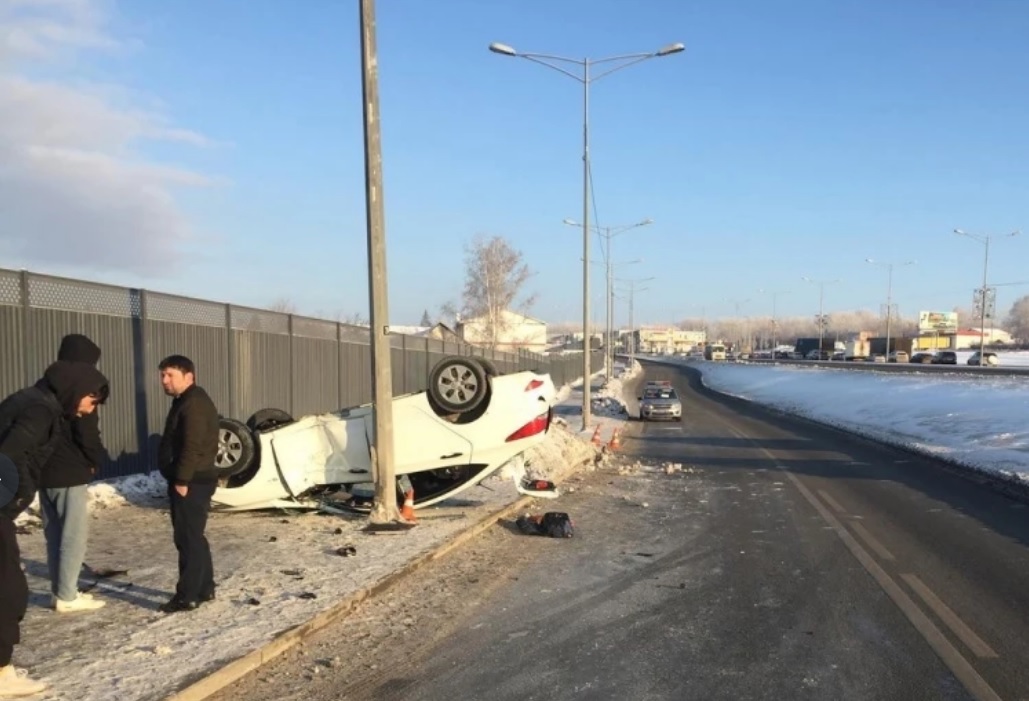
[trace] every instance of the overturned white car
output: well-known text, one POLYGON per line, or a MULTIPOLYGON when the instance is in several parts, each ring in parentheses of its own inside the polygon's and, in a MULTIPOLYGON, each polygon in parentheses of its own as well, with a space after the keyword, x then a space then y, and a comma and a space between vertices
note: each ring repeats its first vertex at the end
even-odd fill
MULTIPOLYGON (((544 438, 551 425, 556 391, 550 375, 527 371, 499 375, 491 362, 477 357, 451 356, 443 358, 431 371, 428 390, 397 396, 393 398, 394 458, 397 480, 409 481, 415 492, 415 508, 431 505, 470 488, 544 438)), ((230 418, 221 418, 217 466, 221 480, 212 502, 213 509, 235 511, 273 508, 320 508, 335 494, 372 487, 371 448, 374 442, 373 404, 294 419, 278 409, 261 409, 245 424, 230 418)))

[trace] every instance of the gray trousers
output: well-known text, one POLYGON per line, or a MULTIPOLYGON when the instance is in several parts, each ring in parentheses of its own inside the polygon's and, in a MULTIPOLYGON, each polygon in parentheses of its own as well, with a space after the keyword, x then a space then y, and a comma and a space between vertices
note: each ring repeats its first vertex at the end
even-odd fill
POLYGON ((72 487, 40 489, 39 495, 43 513, 44 531, 47 547, 47 561, 51 583, 51 592, 59 598, 66 601, 74 600, 78 595, 78 579, 84 561, 87 545, 89 523, 88 508, 88 485, 80 485, 72 487))

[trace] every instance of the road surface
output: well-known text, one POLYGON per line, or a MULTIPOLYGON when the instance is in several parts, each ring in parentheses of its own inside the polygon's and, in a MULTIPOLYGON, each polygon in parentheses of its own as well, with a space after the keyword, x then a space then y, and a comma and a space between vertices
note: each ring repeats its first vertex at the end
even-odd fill
POLYGON ((648 379, 671 379, 683 394, 686 418, 681 424, 631 423, 622 451, 639 464, 587 473, 557 502, 540 501, 540 510, 566 510, 575 519, 576 537, 568 540, 524 536, 507 522, 413 576, 385 595, 214 697, 255 701, 294 699, 442 700, 667 699, 1029 699, 1029 518, 1024 505, 942 470, 930 461, 753 407, 712 399, 680 368, 648 365, 648 379))

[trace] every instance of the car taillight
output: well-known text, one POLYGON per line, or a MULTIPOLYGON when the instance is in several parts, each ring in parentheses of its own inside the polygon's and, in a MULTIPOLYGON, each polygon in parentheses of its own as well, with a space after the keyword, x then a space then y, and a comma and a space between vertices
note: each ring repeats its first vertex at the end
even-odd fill
POLYGON ((526 393, 527 392, 531 391, 543 385, 543 381, 536 379, 532 379, 525 389, 526 393))
POLYGON ((549 411, 540 415, 507 437, 506 442, 515 441, 533 436, 543 432, 547 429, 549 416, 549 411))

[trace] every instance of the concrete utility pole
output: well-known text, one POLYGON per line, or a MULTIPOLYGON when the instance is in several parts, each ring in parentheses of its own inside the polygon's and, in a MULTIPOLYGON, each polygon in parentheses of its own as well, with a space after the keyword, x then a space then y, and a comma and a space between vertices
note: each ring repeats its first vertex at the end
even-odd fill
POLYGON ((914 260, 907 261, 897 264, 897 263, 877 261, 871 258, 867 258, 866 262, 888 268, 888 281, 886 329, 886 343, 887 361, 890 350, 892 307, 892 280, 894 267, 911 265, 916 264, 914 260))
MULTIPOLYGON (((825 325, 825 317, 823 312, 824 290, 825 285, 840 282, 840 279, 836 279, 824 281, 819 281, 806 277, 802 277, 802 280, 819 286, 819 311, 817 319, 819 330, 819 360, 823 344, 825 325)), ((887 347, 887 356, 889 351, 887 347)))
POLYGON ((789 294, 791 290, 785 290, 771 291, 764 289, 759 289, 758 293, 770 293, 772 296, 772 309, 771 324, 772 336, 771 340, 772 360, 776 360, 775 353, 777 346, 777 297, 781 294, 789 294))
POLYGON ((407 524, 401 517, 397 507, 392 410, 392 392, 391 353, 388 324, 388 296, 382 167, 374 0, 360 0, 360 12, 366 193, 367 239, 369 270, 371 364, 372 374, 372 395, 375 430, 371 454, 371 462, 375 485, 374 505, 370 517, 371 525, 381 527, 392 523, 407 524))

